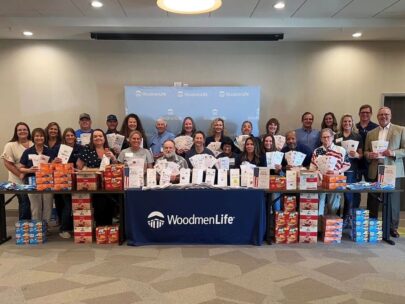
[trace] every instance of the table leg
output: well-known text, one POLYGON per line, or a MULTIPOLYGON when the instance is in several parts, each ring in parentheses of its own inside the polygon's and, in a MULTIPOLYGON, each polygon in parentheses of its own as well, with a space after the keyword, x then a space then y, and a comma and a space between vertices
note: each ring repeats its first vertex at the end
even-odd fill
POLYGON ((0 194, 0 245, 6 242, 11 239, 11 237, 7 235, 6 215, 5 204, 5 196, 4 194, 0 194))
POLYGON ((119 206, 119 212, 120 216, 119 227, 119 245, 122 245, 125 240, 125 215, 124 198, 124 194, 119 194, 119 202, 118 200, 119 206))
POLYGON ((383 193, 383 202, 382 200, 383 207, 382 205, 383 213, 382 219, 383 221, 383 240, 389 244, 391 245, 395 245, 394 241, 390 239, 390 234, 391 216, 392 212, 391 207, 391 195, 388 193, 383 193))

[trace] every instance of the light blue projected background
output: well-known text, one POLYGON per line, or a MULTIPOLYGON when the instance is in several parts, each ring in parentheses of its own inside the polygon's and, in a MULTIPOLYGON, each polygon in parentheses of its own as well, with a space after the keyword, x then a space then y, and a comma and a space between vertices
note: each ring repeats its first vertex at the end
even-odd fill
POLYGON ((251 87, 247 86, 239 87, 153 87, 125 86, 126 114, 135 113, 140 117, 148 138, 155 132, 155 122, 157 118, 162 117, 166 119, 168 123, 168 130, 177 135, 181 130, 181 124, 184 117, 191 116, 196 122, 197 130, 201 130, 207 134, 211 121, 215 118, 220 117, 225 120, 225 127, 229 136, 232 138, 240 134, 241 125, 243 121, 250 120, 253 125, 253 134, 258 136, 259 128, 260 104, 260 87, 251 87))

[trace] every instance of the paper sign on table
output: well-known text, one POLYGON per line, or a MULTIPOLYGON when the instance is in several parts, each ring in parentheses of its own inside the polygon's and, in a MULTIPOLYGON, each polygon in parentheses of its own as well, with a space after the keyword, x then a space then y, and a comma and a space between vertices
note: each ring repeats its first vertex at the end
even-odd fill
POLYGON ((165 185, 170 184, 171 172, 172 172, 171 169, 165 168, 167 169, 163 169, 160 175, 159 185, 165 185))
POLYGON ((152 187, 157 185, 157 174, 156 169, 152 168, 148 168, 147 171, 147 185, 148 187, 152 187))
POLYGON ((241 186, 244 187, 253 187, 254 185, 254 169, 250 167, 242 165, 240 166, 241 172, 241 186))
POLYGON ((204 171, 203 169, 199 169, 193 168, 192 173, 192 183, 195 184, 201 184, 203 181, 203 175, 204 171))
POLYGON ((228 177, 228 170, 226 169, 218 169, 218 180, 217 182, 218 186, 222 187, 226 187, 228 185, 227 181, 228 177))
POLYGON ((181 168, 180 171, 180 184, 182 185, 186 185, 190 183, 190 181, 191 169, 187 168, 181 168))
POLYGON ((205 183, 209 184, 210 185, 214 185, 215 180, 216 170, 211 168, 208 168, 206 171, 205 183))
POLYGON ((230 169, 230 187, 239 187, 240 185, 240 173, 239 169, 230 169))

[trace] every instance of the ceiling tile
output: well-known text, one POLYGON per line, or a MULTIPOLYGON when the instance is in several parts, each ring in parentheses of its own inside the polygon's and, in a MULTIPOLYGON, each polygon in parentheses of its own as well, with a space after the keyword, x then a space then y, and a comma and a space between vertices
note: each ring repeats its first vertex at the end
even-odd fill
POLYGON ((24 2, 29 2, 42 16, 51 17, 79 17, 83 16, 82 12, 69 0, 32 0, 24 2))
POLYGON ((405 18, 405 1, 400 1, 396 3, 380 13, 376 16, 374 17, 379 18, 405 18))
POLYGON ((120 4, 117 0, 101 0, 103 4, 104 4, 102 8, 93 8, 91 5, 91 1, 75 0, 71 0, 74 4, 85 16, 90 17, 126 17, 123 9, 120 4))
POLYGON ((0 0, 0 16, 7 17, 30 17, 37 16, 41 15, 39 13, 34 7, 30 1, 22 0, 12 0, 14 1, 6 0, 0 0))
POLYGON ((150 18, 167 16, 167 13, 159 8, 156 4, 156 0, 116 0, 121 4, 125 11, 128 17, 139 17, 150 18))
POLYGON ((251 15, 257 4, 260 0, 223 0, 223 2, 221 8, 211 14, 212 17, 248 17, 251 15))
POLYGON ((353 1, 353 0, 308 0, 300 8, 294 15, 294 17, 301 18, 327 18, 331 17, 338 12, 349 3, 353 1))
POLYGON ((305 4, 306 0, 295 0, 283 1, 287 3, 283 10, 277 10, 272 6, 279 1, 273 0, 261 0, 257 6, 252 16, 252 17, 257 18, 266 18, 270 17, 275 18, 287 18, 291 16, 296 10, 300 8, 301 5, 305 4))
POLYGON ((389 6, 398 1, 399 0, 354 0, 335 16, 335 18, 369 18, 375 15, 389 6))

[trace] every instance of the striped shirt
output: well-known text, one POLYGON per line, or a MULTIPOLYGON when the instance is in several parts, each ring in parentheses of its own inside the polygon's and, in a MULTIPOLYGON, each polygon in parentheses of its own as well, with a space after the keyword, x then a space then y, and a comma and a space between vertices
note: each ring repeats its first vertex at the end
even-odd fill
POLYGON ((317 170, 318 168, 316 163, 316 159, 320 156, 326 155, 327 156, 332 156, 338 159, 335 166, 334 171, 344 172, 350 168, 350 162, 347 154, 344 148, 340 146, 338 146, 332 143, 330 147, 328 148, 323 147, 325 146, 318 147, 313 153, 311 161, 310 170, 317 170))

